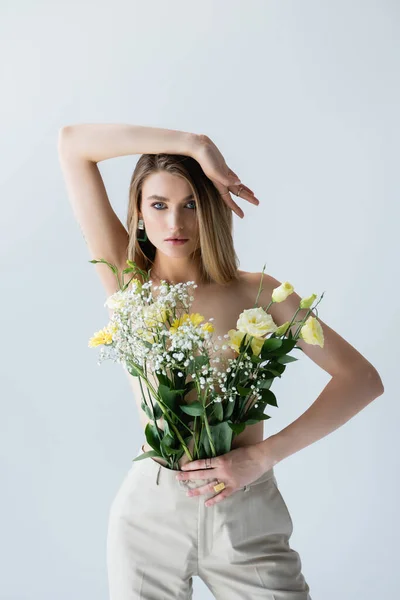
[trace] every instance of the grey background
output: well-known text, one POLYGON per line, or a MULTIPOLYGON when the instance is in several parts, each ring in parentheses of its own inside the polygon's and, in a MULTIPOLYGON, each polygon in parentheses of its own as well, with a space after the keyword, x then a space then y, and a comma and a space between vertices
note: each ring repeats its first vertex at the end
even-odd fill
MULTIPOLYGON (((97 366, 97 351, 87 347, 88 338, 106 323, 105 296, 67 198, 57 155, 57 134, 63 125, 81 122, 123 122, 205 133, 215 141, 229 164, 261 200, 259 208, 238 200, 246 218, 234 217, 235 242, 242 269, 259 272, 265 262, 267 271, 281 281, 289 280, 300 295, 326 292, 319 308, 320 317, 356 347, 380 371, 386 392, 338 430, 278 464, 274 472, 295 524, 291 544, 300 554, 313 600, 394 598, 397 592, 399 473, 397 364, 399 223, 398 149, 399 131, 399 4, 393 1, 235 1, 57 2, 1 2, 0 176, 2 209, 0 237, 2 331, 0 449, 1 508, 0 513, 1 600, 106 600, 108 596, 105 554, 108 508, 143 439, 133 397, 121 367, 110 362, 97 366)), ((309 408, 330 378, 304 355, 273 387, 280 405, 265 425, 265 438, 281 429, 309 408)), ((129 178, 138 156, 128 156, 99 163, 111 202, 125 224, 129 178)), ((194 580, 196 598, 205 600, 213 597, 201 580, 194 580)))

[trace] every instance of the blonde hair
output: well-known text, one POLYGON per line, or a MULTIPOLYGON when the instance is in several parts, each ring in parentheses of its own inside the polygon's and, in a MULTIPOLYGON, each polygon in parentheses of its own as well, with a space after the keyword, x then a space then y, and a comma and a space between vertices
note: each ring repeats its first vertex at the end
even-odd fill
POLYGON ((238 278, 238 271, 239 260, 234 248, 232 233, 232 211, 225 203, 213 183, 204 173, 199 163, 193 158, 189 156, 162 153, 164 154, 145 154, 141 155, 136 165, 130 181, 127 226, 129 237, 129 241, 127 249, 127 259, 134 261, 141 269, 148 271, 153 265, 156 252, 156 248, 148 239, 144 242, 137 239, 138 216, 141 205, 143 184, 147 176, 155 172, 165 171, 173 175, 182 177, 188 182, 196 203, 196 214, 198 221, 198 237, 196 248, 191 257, 199 263, 202 282, 210 283, 214 282, 224 285, 238 278))

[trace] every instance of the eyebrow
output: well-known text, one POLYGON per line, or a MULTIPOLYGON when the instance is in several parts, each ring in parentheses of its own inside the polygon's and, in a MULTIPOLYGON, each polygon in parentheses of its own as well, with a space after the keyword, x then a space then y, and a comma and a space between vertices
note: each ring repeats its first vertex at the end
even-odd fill
MULTIPOLYGON (((149 200, 154 199, 158 201, 162 201, 169 202, 170 200, 166 197, 155 194, 154 194, 146 198, 149 200)), ((189 200, 194 199, 194 195, 192 193, 190 194, 184 198, 183 198, 182 202, 188 201, 189 200)))

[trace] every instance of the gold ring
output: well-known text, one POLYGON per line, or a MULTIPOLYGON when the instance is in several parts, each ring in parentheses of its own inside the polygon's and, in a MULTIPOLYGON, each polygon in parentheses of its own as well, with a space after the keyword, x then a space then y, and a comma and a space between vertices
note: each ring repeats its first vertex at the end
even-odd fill
POLYGON ((216 492, 220 492, 221 490, 225 489, 226 486, 225 486, 224 482, 218 482, 218 480, 217 479, 217 484, 213 486, 214 491, 216 492))

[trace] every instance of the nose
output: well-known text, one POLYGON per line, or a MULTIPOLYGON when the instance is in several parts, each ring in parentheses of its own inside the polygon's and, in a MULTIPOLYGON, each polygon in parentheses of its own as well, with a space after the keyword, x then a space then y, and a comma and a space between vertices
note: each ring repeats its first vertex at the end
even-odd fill
POLYGON ((168 220, 168 227, 172 234, 177 231, 183 228, 183 218, 182 214, 178 211, 174 212, 175 211, 169 211, 168 220))

